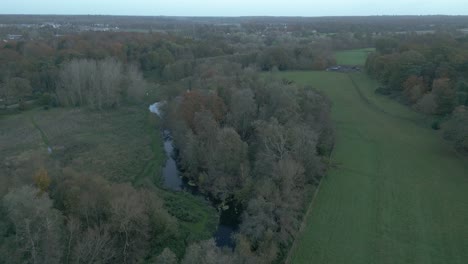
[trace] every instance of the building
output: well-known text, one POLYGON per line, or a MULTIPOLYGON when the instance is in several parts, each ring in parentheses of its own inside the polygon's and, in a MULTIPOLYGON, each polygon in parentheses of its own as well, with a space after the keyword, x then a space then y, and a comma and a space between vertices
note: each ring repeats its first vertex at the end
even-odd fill
POLYGON ((19 40, 24 36, 20 35, 8 34, 7 37, 8 40, 19 40))

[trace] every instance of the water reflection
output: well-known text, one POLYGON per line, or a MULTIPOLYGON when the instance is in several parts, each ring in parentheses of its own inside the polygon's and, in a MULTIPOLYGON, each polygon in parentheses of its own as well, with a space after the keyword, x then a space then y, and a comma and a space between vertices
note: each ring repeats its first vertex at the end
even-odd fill
MULTIPOLYGON (((190 186, 187 181, 182 178, 176 162, 172 136, 169 130, 163 130, 164 148, 167 158, 165 165, 164 165, 162 174, 164 179, 163 186, 168 189, 175 191, 186 191, 194 195, 202 195, 196 186, 190 186)), ((229 209, 220 211, 220 220, 216 231, 214 235, 215 242, 218 247, 225 247, 234 248, 235 244, 232 236, 237 229, 238 226, 239 214, 238 208, 232 204, 228 204, 229 209)), ((163 103, 158 102, 150 105, 149 110, 161 117, 160 107, 163 103)))
POLYGON ((163 185, 166 188, 176 191, 181 191, 183 188, 183 182, 178 169, 176 162, 174 158, 174 150, 172 137, 170 135, 169 131, 165 130, 163 133, 164 137, 164 148, 167 158, 165 165, 163 168, 163 176, 164 180, 163 185))

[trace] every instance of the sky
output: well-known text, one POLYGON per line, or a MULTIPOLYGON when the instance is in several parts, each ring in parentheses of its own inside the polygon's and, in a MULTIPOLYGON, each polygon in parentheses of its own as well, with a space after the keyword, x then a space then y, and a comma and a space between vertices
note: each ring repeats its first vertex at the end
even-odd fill
POLYGON ((437 14, 450 15, 468 15, 468 0, 347 0, 249 0, 0 0, 0 14, 79 14, 117 15, 172 16, 340 16, 395 15, 433 15, 437 14))

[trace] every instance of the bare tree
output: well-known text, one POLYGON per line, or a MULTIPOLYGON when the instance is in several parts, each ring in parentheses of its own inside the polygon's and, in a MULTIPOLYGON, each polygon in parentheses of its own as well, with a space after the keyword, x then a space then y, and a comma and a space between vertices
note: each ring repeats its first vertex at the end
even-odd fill
POLYGON ((184 264, 196 264, 200 263, 209 264, 217 264, 221 263, 226 264, 234 264, 236 260, 233 255, 233 254, 222 250, 216 246, 213 239, 204 241, 190 245, 187 249, 186 254, 181 263, 184 264))
POLYGON ((272 118, 269 122, 262 121, 258 121, 255 125, 258 136, 261 142, 261 145, 263 150, 262 155, 266 156, 271 159, 276 160, 280 160, 284 158, 290 151, 289 140, 287 130, 285 127, 278 123, 276 119, 272 118))
POLYGON ((132 64, 128 66, 127 67, 127 72, 125 76, 126 80, 126 84, 125 85, 129 88, 123 91, 126 91, 126 95, 129 99, 133 100, 137 100, 144 97, 146 93, 149 89, 149 84, 145 81, 141 72, 137 67, 136 65, 132 64))
POLYGON ((155 263, 160 264, 178 264, 177 257, 169 248, 165 248, 161 254, 157 257, 155 263))
POLYGON ((72 253, 72 249, 75 244, 77 239, 80 232, 80 221, 76 218, 72 216, 72 217, 67 218, 66 229, 67 233, 66 250, 65 262, 66 264, 70 263, 70 257, 72 253))
POLYGON ((73 263, 81 264, 82 263, 107 263, 115 257, 116 252, 113 246, 114 240, 109 230, 109 225, 103 225, 101 226, 92 228, 88 228, 81 236, 74 248, 73 257, 73 263))
POLYGON ((257 107, 252 90, 248 89, 243 89, 234 91, 231 97, 231 101, 229 106, 230 110, 227 117, 228 123, 232 125, 240 134, 241 138, 245 139, 255 117, 257 107))
POLYGON ((111 223, 114 230, 120 234, 118 241, 121 251, 122 263, 135 263, 145 252, 147 245, 149 226, 149 222, 148 215, 146 214, 144 202, 140 193, 127 184, 113 185, 112 191, 113 193, 110 204, 111 208, 111 223))
POLYGON ((59 263, 62 256, 61 231, 63 224, 63 218, 61 214, 58 210, 52 208, 52 201, 47 195, 40 195, 38 190, 29 186, 25 186, 18 189, 11 190, 4 198, 3 201, 4 205, 7 210, 8 217, 13 224, 15 228, 17 250, 24 255, 27 261, 34 264, 39 263, 59 263))
POLYGON ((24 97, 32 94, 32 88, 29 80, 22 78, 15 77, 11 78, 7 75, 3 83, 0 83, 0 96, 4 101, 5 107, 9 105, 10 99, 16 99, 22 108, 24 101, 24 97))
POLYGON ((142 97, 147 89, 148 85, 136 67, 134 66, 125 67, 121 62, 113 58, 108 58, 100 61, 90 60, 73 60, 63 65, 59 73, 59 79, 57 87, 57 96, 60 103, 66 106, 88 106, 95 109, 100 109, 118 106, 124 100, 128 97, 134 99, 142 97))

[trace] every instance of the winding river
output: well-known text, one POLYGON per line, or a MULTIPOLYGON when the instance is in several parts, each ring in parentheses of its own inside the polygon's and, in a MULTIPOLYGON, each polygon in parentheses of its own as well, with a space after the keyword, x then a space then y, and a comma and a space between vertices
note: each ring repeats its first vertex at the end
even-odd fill
MULTIPOLYGON (((173 191, 186 191, 194 195, 203 195, 193 187, 189 185, 187 181, 182 178, 175 159, 175 153, 172 136, 169 130, 163 130, 162 133, 164 140, 164 149, 167 157, 166 162, 163 168, 163 187, 173 191)), ((236 206, 229 205, 229 209, 225 210, 220 209, 220 219, 216 231, 213 236, 218 247, 225 247, 234 248, 235 244, 232 238, 233 233, 237 230, 238 224, 238 218, 236 206)), ((160 107, 162 103, 158 102, 149 106, 149 110, 153 113, 161 117, 160 107)))

